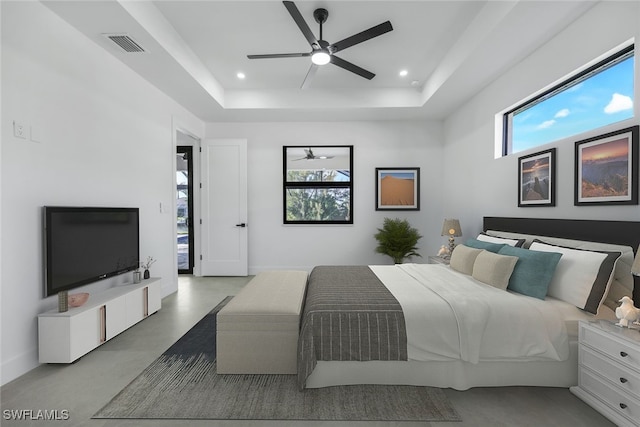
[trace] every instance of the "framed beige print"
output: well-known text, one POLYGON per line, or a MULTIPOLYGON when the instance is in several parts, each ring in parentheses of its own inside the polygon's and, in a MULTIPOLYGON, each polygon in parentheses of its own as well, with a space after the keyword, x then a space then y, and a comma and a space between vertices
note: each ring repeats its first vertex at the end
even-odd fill
POLYGON ((376 210, 420 210, 420 168, 376 168, 376 210))

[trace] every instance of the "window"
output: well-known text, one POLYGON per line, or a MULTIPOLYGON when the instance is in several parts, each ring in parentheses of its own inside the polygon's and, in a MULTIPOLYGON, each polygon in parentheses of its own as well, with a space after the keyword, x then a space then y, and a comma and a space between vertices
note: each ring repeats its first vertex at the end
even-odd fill
POLYGON ((283 184, 284 224, 353 224, 353 191, 352 178, 353 162, 352 158, 353 146, 284 146, 283 151, 283 184))
POLYGON ((503 116, 503 155, 518 152, 634 117, 634 46, 632 45, 580 72, 561 83, 507 112, 503 116))

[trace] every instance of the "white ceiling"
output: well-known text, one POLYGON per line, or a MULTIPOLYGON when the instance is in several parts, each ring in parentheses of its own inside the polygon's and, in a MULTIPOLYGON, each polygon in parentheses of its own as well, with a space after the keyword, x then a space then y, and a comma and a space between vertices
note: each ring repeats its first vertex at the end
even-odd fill
POLYGON ((376 74, 371 81, 331 64, 320 67, 310 87, 300 88, 311 63, 309 57, 247 60, 247 54, 309 52, 311 48, 281 1, 225 1, 211 0, 189 1, 63 1, 47 0, 43 4, 204 121, 353 120, 443 118, 505 71, 545 43, 593 5, 595 1, 416 1, 348 1, 302 0, 294 2, 314 34, 319 37, 313 11, 321 6, 329 11, 328 21, 323 25, 323 38, 332 43, 389 20, 394 30, 340 52, 336 55, 376 74), (145 49, 146 53, 126 53, 105 37, 104 33, 126 33, 145 49), (238 71, 247 75, 243 81, 237 78, 238 71), (398 76, 402 69, 409 71, 407 77, 398 76))

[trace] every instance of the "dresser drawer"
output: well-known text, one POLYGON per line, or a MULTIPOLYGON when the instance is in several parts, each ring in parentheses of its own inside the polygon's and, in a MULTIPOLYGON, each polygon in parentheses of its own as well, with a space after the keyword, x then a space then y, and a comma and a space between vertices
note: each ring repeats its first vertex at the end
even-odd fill
POLYGON ((601 400, 614 411, 618 414, 625 417, 637 425, 640 415, 640 400, 636 399, 629 395, 616 389, 602 380, 594 374, 585 369, 581 369, 579 373, 579 379, 580 387, 601 400))
POLYGON ((597 373, 624 391, 630 393, 640 400, 640 372, 633 371, 619 364, 612 361, 601 354, 583 346, 580 346, 579 353, 579 365, 586 367, 597 373))
POLYGON ((580 339, 582 344, 598 350, 614 360, 636 371, 640 370, 640 347, 624 340, 612 334, 593 328, 581 324, 580 331, 580 339))

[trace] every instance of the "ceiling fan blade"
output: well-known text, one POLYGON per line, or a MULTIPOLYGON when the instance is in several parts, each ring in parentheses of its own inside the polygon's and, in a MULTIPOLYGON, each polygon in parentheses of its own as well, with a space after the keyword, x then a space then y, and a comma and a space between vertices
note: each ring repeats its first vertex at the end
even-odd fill
MULTIPOLYGON (((307 89, 310 85, 319 67, 318 65, 312 63, 311 67, 309 69, 301 86, 301 89, 307 89)), ((309 155, 313 156, 313 154, 309 148, 309 152, 306 154, 312 153, 309 155)))
POLYGON ((295 4, 291 1, 283 1, 284 6, 286 7, 292 17, 307 40, 309 44, 313 47, 319 47, 318 41, 309 27, 301 14, 295 4))
POLYGON ((385 22, 370 28, 333 44, 329 46, 330 51, 334 53, 340 51, 357 44, 361 43, 370 39, 376 37, 393 30, 393 28, 389 20, 385 22))
POLYGON ((259 59, 282 58, 304 57, 308 57, 311 56, 311 53, 290 53, 286 54, 263 54, 251 55, 247 55, 247 58, 252 59, 259 59))
POLYGON ((375 74, 338 57, 334 55, 331 55, 330 60, 331 63, 340 67, 346 70, 350 71, 363 77, 370 80, 375 76, 375 74))

